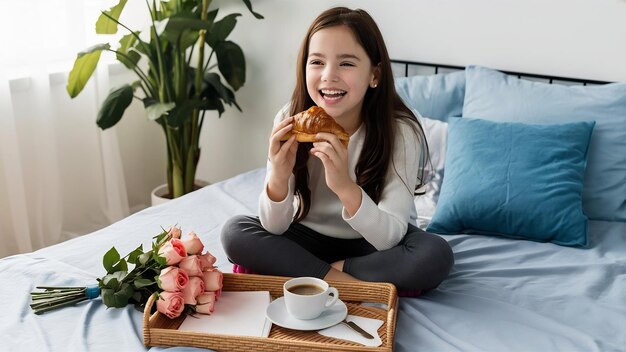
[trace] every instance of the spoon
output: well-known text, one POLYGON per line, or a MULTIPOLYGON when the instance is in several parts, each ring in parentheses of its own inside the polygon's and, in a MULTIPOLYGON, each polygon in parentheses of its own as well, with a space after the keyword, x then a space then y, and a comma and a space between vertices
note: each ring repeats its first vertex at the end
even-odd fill
POLYGON ((352 321, 348 321, 347 318, 340 322, 342 323, 350 328, 364 337, 368 339, 374 339, 374 337, 362 328, 352 321))

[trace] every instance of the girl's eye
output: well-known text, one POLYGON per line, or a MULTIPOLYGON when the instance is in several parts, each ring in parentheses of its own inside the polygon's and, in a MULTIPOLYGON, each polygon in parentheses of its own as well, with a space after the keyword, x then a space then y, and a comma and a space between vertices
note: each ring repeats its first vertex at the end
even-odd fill
POLYGON ((323 63, 319 60, 313 60, 309 62, 309 65, 320 65, 323 63))
POLYGON ((353 67, 355 66, 353 63, 349 62, 344 62, 340 64, 342 65, 340 66, 344 66, 353 67))

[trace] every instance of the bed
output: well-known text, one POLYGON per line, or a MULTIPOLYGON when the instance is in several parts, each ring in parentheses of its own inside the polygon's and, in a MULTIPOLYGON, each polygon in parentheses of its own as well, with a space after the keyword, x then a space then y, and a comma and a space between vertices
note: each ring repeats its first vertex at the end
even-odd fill
MULTIPOLYGON (((542 233, 503 236, 490 229, 480 232, 470 225, 457 232, 444 226, 438 229, 454 250, 456 263, 449 277, 436 289, 416 298, 400 298, 394 349, 400 351, 621 351, 626 349, 626 240, 626 192, 622 192, 626 179, 623 137, 626 132, 626 89, 623 84, 612 84, 610 93, 618 97, 598 113, 590 144, 586 172, 574 203, 590 218, 574 243, 555 237, 541 237, 542 233), (590 166, 599 167, 592 157, 603 145, 597 136, 617 139, 612 146, 622 153, 613 153, 609 171, 615 179, 604 179, 599 190, 590 180, 590 166), (607 122, 601 119, 608 114, 607 122)), ((91 284, 103 274, 101 256, 113 245, 122 253, 128 253, 140 243, 148 245, 161 226, 180 224, 184 232, 194 230, 217 259, 218 268, 224 272, 233 272, 219 242, 220 226, 234 214, 254 214, 265 174, 265 169, 256 169, 202 189, 170 202, 143 210, 103 229, 78 238, 33 252, 0 259, 0 334, 3 338, 1 351, 105 351, 145 351, 142 338, 142 313, 130 306, 120 309, 106 309, 99 299, 38 316, 29 311, 30 293, 36 285, 74 286, 91 284)), ((453 124, 454 116, 476 115, 479 97, 469 90, 482 83, 458 67, 395 61, 394 68, 399 76, 396 83, 403 99, 423 116, 428 135, 435 139, 443 122, 453 124), (468 112, 467 100, 469 95, 475 110, 468 112)), ((431 147, 433 162, 432 184, 416 201, 418 225, 427 228, 437 222, 454 223, 441 215, 441 203, 455 201, 445 180, 454 172, 449 170, 445 147, 433 140, 431 147)), ((606 86, 600 82, 556 77, 525 75, 509 72, 506 78, 527 79, 528 89, 549 89, 536 80, 565 84, 560 89, 573 89, 571 83, 584 84, 572 93, 566 90, 564 94, 595 94, 587 91, 606 86)), ((512 111, 491 111, 494 120, 503 115, 517 121, 512 111)), ((557 212, 542 212, 545 221, 558 217, 557 212)), ((507 96, 493 96, 498 102, 515 98, 509 91, 507 96)), ((514 226, 525 217, 522 213, 505 226, 514 226)), ((524 92, 524 108, 528 108, 531 94, 524 92)), ((546 191, 551 196, 536 195, 547 202, 557 197, 546 191)), ((542 204, 526 204, 529 213, 542 204)), ((484 220, 489 214, 469 214, 484 220)), ((544 91, 539 96, 556 99, 544 91)), ((194 350, 189 348, 171 348, 167 350, 194 350)))

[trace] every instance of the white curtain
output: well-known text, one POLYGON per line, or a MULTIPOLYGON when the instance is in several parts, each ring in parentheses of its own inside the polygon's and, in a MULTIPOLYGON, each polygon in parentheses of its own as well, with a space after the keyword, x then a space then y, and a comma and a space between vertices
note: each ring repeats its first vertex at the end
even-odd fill
MULTIPOLYGON (((145 119, 140 108, 133 104, 129 112, 136 121, 127 122, 123 134, 118 127, 104 131, 99 130, 95 123, 97 112, 112 85, 109 81, 124 80, 126 74, 115 65, 101 64, 85 89, 76 99, 70 99, 65 89, 68 74, 77 52, 98 42, 107 41, 94 35, 94 24, 100 10, 113 6, 117 1, 75 0, 0 0, 1 9, 0 14, 0 123, 0 258, 12 254, 28 252, 94 231, 122 218, 147 205, 150 189, 161 176, 148 178, 152 184, 143 183, 145 175, 161 170, 159 161, 146 165, 143 172, 128 172, 136 169, 135 162, 146 158, 136 152, 122 153, 120 148, 135 147, 143 140, 153 140, 145 135, 145 119), (129 185, 145 184, 129 195, 127 189, 129 185), (118 138, 119 133, 128 136, 125 141, 118 138)), ((149 129, 147 133, 156 133, 149 129)))

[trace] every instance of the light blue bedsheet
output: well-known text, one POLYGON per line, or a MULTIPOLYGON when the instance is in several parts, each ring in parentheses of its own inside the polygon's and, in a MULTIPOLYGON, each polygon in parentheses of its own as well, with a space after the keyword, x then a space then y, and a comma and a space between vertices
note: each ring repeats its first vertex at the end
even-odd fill
MULTIPOLYGON (((455 252, 456 264, 449 278, 437 289, 418 298, 401 298, 396 330, 395 351, 626 351, 626 223, 590 222, 590 249, 563 247, 551 244, 472 235, 445 236, 455 252)), ((94 233, 31 253, 0 259, 0 351, 143 351, 142 314, 131 306, 121 309, 107 309, 98 299, 38 316, 31 312, 29 294, 36 285, 89 285, 104 274, 101 262, 103 254, 114 245, 124 255, 141 243, 148 245, 161 226, 179 224, 185 233, 192 230, 199 234, 208 249, 217 257, 220 270, 230 272, 231 268, 219 243, 219 233, 225 220, 234 214, 254 214, 264 175, 264 169, 258 169, 208 187, 163 205, 147 209, 94 233)), ((152 351, 168 350, 185 351, 191 348, 151 348, 152 351)))

